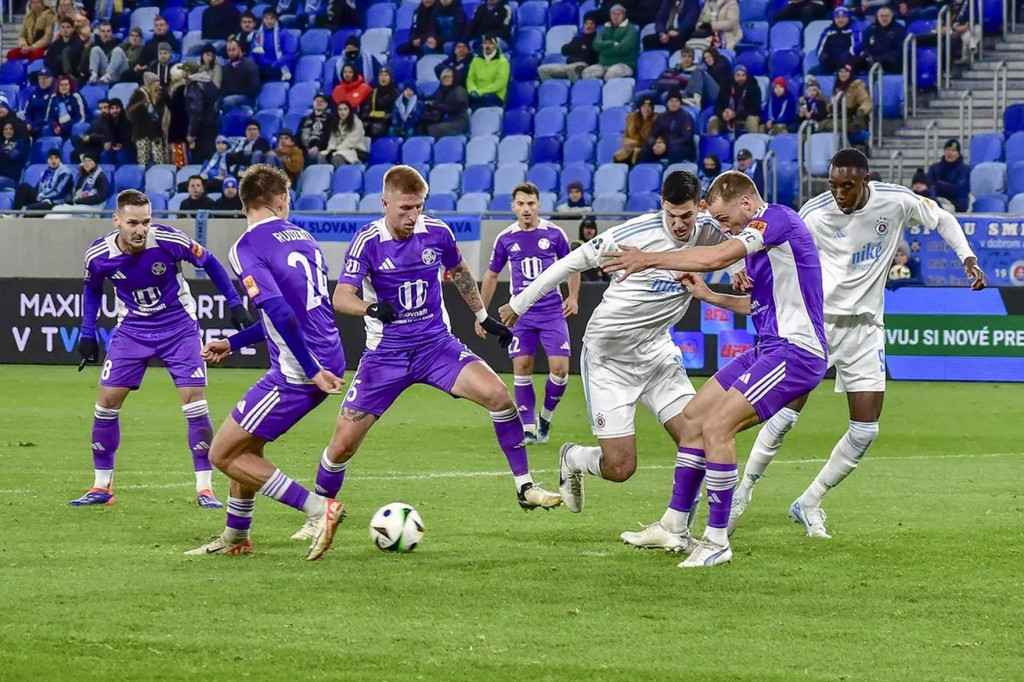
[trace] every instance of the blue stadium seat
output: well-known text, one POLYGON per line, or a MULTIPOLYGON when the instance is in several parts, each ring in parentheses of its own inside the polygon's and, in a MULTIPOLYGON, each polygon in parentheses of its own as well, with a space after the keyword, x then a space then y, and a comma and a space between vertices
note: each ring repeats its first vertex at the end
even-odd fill
POLYGON ((182 201, 188 197, 188 193, 180 192, 172 195, 168 201, 168 210, 173 211, 177 211, 180 207, 182 201))
POLYGON ((298 198, 295 206, 297 211, 322 211, 326 210, 326 196, 322 194, 313 194, 311 195, 303 195, 298 198))
MULTIPOLYGON (((882 79, 880 96, 882 106, 883 118, 895 118, 902 117, 902 113, 904 97, 904 84, 902 75, 883 75, 882 79)), ((879 93, 871 93, 875 100, 876 106, 879 101, 879 93)))
POLYGON ((1019 132, 1011 135, 1007 138, 1005 145, 1005 159, 1008 166, 1024 160, 1024 132, 1019 132))
POLYGON ((447 136, 441 138, 434 143, 434 161, 436 164, 451 163, 460 164, 464 161, 465 147, 465 140, 460 136, 447 136))
MULTIPOLYGON (((363 194, 378 193, 382 192, 383 186, 383 178, 385 174, 392 166, 392 164, 379 164, 369 166, 365 171, 363 177, 363 194)), ((379 205, 372 210, 378 210, 379 205)))
POLYGON ((456 210, 456 196, 452 193, 437 193, 431 192, 426 199, 424 206, 424 210, 429 213, 442 212, 450 212, 456 210))
POLYGON ((165 164, 152 166, 146 171, 144 184, 146 195, 166 195, 174 191, 175 183, 175 168, 173 165, 165 164))
POLYGON ((525 108, 520 108, 516 109, 510 109, 504 113, 503 122, 503 132, 505 136, 516 135, 528 135, 532 134, 533 128, 533 110, 525 108))
POLYGON ((401 153, 402 163, 409 165, 419 163, 431 164, 433 144, 433 138, 428 136, 415 136, 407 138, 402 144, 401 153))
POLYGON ((511 194, 495 194, 492 198, 488 205, 488 210, 492 212, 505 213, 511 213, 511 194))
MULTIPOLYGON (((89 119, 92 113, 96 112, 100 100, 108 98, 109 88, 105 85, 98 84, 96 85, 86 85, 78 90, 81 95, 90 114, 89 119)), ((123 104, 127 105, 126 100, 123 104)))
POLYGON ((498 161, 499 165, 510 163, 527 163, 529 160, 530 146, 532 141, 531 137, 527 135, 507 135, 499 141, 498 156, 498 161))
POLYGON ((350 165, 343 165, 337 168, 333 174, 331 189, 332 194, 355 193, 361 193, 363 186, 363 177, 364 167, 360 164, 354 164, 350 165))
POLYGON ((510 82, 506 102, 506 108, 510 109, 521 108, 531 108, 535 106, 536 102, 536 96, 539 84, 537 81, 514 81, 510 82))
POLYGON ((9 60, 0 65, 0 84, 9 84, 22 85, 26 80, 26 62, 23 60, 9 60))
POLYGON ((647 164, 638 164, 631 169, 628 176, 628 190, 631 195, 640 194, 647 192, 660 192, 662 169, 660 164, 645 163, 647 164))
POLYGON ((620 213, 625 212, 627 199, 625 192, 616 192, 614 193, 596 195, 593 201, 592 207, 596 213, 620 213))
POLYGON ((186 58, 191 57, 199 57, 206 43, 202 38, 200 31, 196 30, 187 32, 181 42, 181 50, 182 56, 186 58))
POLYGON ((1019 193, 1010 200, 1008 205, 1007 210, 1010 213, 1019 215, 1024 214, 1024 193, 1019 193))
POLYGON ((551 3, 549 7, 548 12, 548 25, 553 28, 564 25, 571 25, 575 27, 577 16, 577 7, 576 3, 568 0, 562 0, 551 3))
POLYGON ((540 202, 541 212, 549 214, 555 212, 556 203, 558 198, 556 194, 552 192, 542 192, 540 196, 540 202))
POLYGON ((45 171, 47 167, 47 163, 33 163, 26 168, 22 176, 22 182, 36 188, 42 175, 45 171))
POLYGON ((491 166, 485 165, 474 165, 466 167, 465 171, 462 175, 461 194, 474 193, 491 193, 493 186, 493 171, 491 166))
POLYGON ((745 17, 741 25, 743 33, 742 41, 737 46, 737 51, 741 52, 745 49, 755 48, 760 49, 764 49, 768 48, 770 24, 766 21, 747 21, 745 17))
POLYGON ((126 108, 132 95, 139 86, 135 83, 115 83, 108 91, 108 98, 112 99, 116 98, 121 100, 126 108))
POLYGON ((561 79, 551 79, 540 84, 537 101, 538 107, 542 108, 554 106, 559 107, 567 107, 569 98, 569 85, 568 81, 561 79))
POLYGON ((323 67, 325 62, 325 57, 321 55, 305 55, 300 57, 296 64, 293 74, 293 81, 297 83, 306 82, 319 82, 322 76, 323 67))
POLYGON ((370 147, 369 158, 370 165, 381 164, 398 164, 401 158, 401 142, 400 138, 386 137, 374 139, 370 147))
POLYGON ((446 61, 448 57, 443 54, 430 54, 419 58, 416 65, 416 75, 415 77, 417 81, 437 81, 438 78, 435 70, 437 66, 446 61))
POLYGON ((516 185, 525 181, 527 170, 526 164, 522 163, 508 163, 499 165, 494 175, 494 194, 510 194, 516 185))
POLYGON ((290 112, 297 112, 304 113, 311 110, 312 100, 319 91, 319 85, 316 83, 296 83, 287 91, 287 110, 290 112))
POLYGON ((803 56, 798 50, 773 50, 770 61, 769 76, 772 79, 779 76, 786 78, 802 74, 803 56))
POLYGON ((517 26, 522 27, 547 27, 548 4, 539 0, 529 0, 520 5, 516 14, 515 18, 517 26))
POLYGON ((299 46, 300 54, 305 55, 315 55, 326 56, 330 50, 331 31, 327 29, 319 28, 312 28, 304 31, 300 37, 299 46))
POLYGON ((937 78, 937 52, 935 48, 919 48, 917 51, 917 68, 918 88, 924 90, 929 90, 935 87, 937 78))
POLYGON ((547 31, 545 42, 545 53, 549 55, 560 55, 562 47, 571 41, 573 37, 577 34, 577 27, 574 25, 561 25, 553 26, 547 31))
MULTIPOLYGON (((819 62, 816 51, 810 50, 804 54, 803 65, 803 69, 805 73, 809 73, 819 65, 819 62)), ((801 88, 802 93, 803 88, 801 88)))
POLYGON ((579 80, 574 83, 571 89, 570 98, 571 106, 574 108, 578 106, 600 106, 602 102, 602 88, 605 82, 599 79, 588 78, 579 80))
MULTIPOLYGON (((771 28, 769 34, 769 46, 773 53, 779 50, 795 50, 800 51, 804 46, 803 37, 804 29, 802 23, 798 21, 783 21, 774 24, 771 28)), ((809 46, 809 50, 817 45, 809 46)))
POLYGON ((741 64, 747 67, 748 73, 751 77, 761 76, 767 73, 768 66, 767 63, 767 56, 764 50, 760 49, 749 49, 737 55, 737 64, 741 64))
POLYGON ((541 192, 553 192, 558 189, 559 165, 552 163, 543 163, 531 166, 527 173, 526 180, 536 185, 541 192))
POLYGON ((516 56, 539 56, 543 54, 545 37, 542 29, 534 27, 519 28, 518 33, 513 45, 512 54, 516 56))
POLYGON ((534 135, 537 137, 561 137, 565 132, 565 112, 563 107, 550 107, 543 107, 538 110, 534 120, 534 135))
POLYGON ((1024 131, 1024 104, 1010 104, 1004 112, 1004 132, 1007 136, 1019 131, 1024 131))
POLYGON ((559 194, 564 196, 567 191, 568 183, 575 181, 582 183, 585 192, 590 192, 593 187, 593 172, 591 164, 581 163, 567 163, 562 169, 560 176, 560 181, 559 194))
POLYGON ((535 137, 531 146, 531 161, 533 164, 546 163, 557 163, 561 161, 562 146, 559 138, 553 137, 535 137))
POLYGON ((20 94, 22 86, 11 84, 6 84, 4 85, 0 85, 0 91, 8 100, 11 110, 17 112, 21 107, 19 106, 20 94))
POLYGON ((148 31, 150 35, 153 31, 153 23, 156 17, 160 12, 160 7, 140 7, 133 10, 130 17, 129 24, 129 28, 140 28, 144 33, 148 31))
POLYGON ((984 162, 977 165, 971 170, 970 179, 971 192, 976 196, 999 194, 1005 193, 1006 187, 1006 164, 998 162, 984 162))
POLYGON ((365 17, 364 24, 367 29, 372 29, 385 28, 389 29, 394 25, 395 13, 394 5, 382 3, 374 3, 367 8, 365 17))
POLYGON ((603 136, 598 140, 596 162, 599 166, 612 163, 614 154, 621 146, 621 135, 603 136))
POLYGON ((298 184, 298 188, 300 196, 311 195, 326 195, 332 190, 334 169, 330 164, 318 164, 305 167, 301 174, 298 184))
POLYGON ((597 107, 579 107, 570 111, 566 119, 566 128, 569 134, 597 133, 598 129, 598 125, 599 111, 597 107))
POLYGON ((202 31, 202 17, 206 10, 206 6, 198 6, 191 9, 188 14, 187 21, 187 31, 202 31))
POLYGON ((433 97, 434 94, 440 86, 439 81, 435 80, 431 81, 417 81, 415 84, 415 89, 421 99, 427 100, 433 97))
POLYGON ((190 176, 197 174, 201 171, 201 164, 190 164, 178 169, 175 174, 175 184, 178 185, 187 182, 190 176))
POLYGON ((709 154, 716 154, 723 163, 726 163, 733 158, 732 149, 732 143, 730 137, 723 135, 716 136, 705 136, 701 137, 699 155, 702 158, 709 154))
MULTIPOLYGON (((72 164, 72 154, 74 150, 73 141, 70 139, 65 139, 60 148, 60 155, 61 161, 65 164, 72 164)), ((76 177, 80 176, 80 170, 74 166, 73 171, 76 177)))
POLYGON ((514 81, 536 81, 538 78, 538 70, 540 63, 539 57, 518 55, 513 58, 511 64, 511 79, 514 81))
POLYGON ((977 197, 971 207, 971 213, 1004 213, 1007 209, 1007 203, 1005 195, 987 195, 977 197))
POLYGON ((413 56, 397 56, 391 58, 386 65, 391 69, 394 82, 399 84, 410 81, 414 81, 416 78, 417 58, 413 56))
POLYGON ((627 180, 629 168, 626 164, 613 163, 601 165, 597 170, 594 176, 594 191, 596 195, 605 195, 620 192, 625 192, 627 188, 627 180))
POLYGON ((773 136, 769 144, 769 149, 775 152, 776 158, 782 163, 796 162, 798 157, 798 136, 794 133, 788 133, 773 136))
POLYGON ((802 44, 805 52, 816 52, 821 35, 832 25, 832 20, 817 20, 811 22, 804 28, 802 44))
POLYGON ((655 192, 650 192, 634 193, 631 191, 627 202, 626 211, 630 213, 644 213, 652 211, 657 211, 660 207, 660 195, 655 192))
POLYGON ((485 164, 489 165, 493 165, 497 158, 498 138, 495 134, 488 136, 480 136, 471 138, 466 147, 466 163, 468 166, 485 164))
POLYGON ((782 204, 792 206, 798 197, 799 191, 799 178, 798 165, 795 163, 779 163, 777 171, 777 177, 778 183, 773 199, 782 204))
POLYGON ((406 2, 398 7, 395 18, 395 30, 408 30, 412 28, 414 18, 418 3, 412 3, 406 2))
POLYGON ((596 146, 596 136, 588 133, 581 134, 570 134, 565 143, 563 151, 563 159, 566 164, 575 163, 593 164, 595 158, 596 146))
POLYGON ((391 39, 392 33, 391 28, 370 28, 363 33, 360 38, 361 51, 371 55, 383 57, 390 52, 391 39))
POLYGON ((114 176, 114 191, 119 192, 126 189, 130 189, 143 190, 145 185, 145 167, 137 164, 128 164, 116 169, 114 176))
POLYGON ((55 136, 44 136, 33 142, 30 152, 29 162, 33 164, 38 163, 46 163, 47 157, 50 150, 55 148, 60 149, 63 143, 63 139, 55 136))
POLYGON ((221 118, 220 134, 230 137, 239 137, 244 136, 247 123, 252 117, 248 110, 242 109, 226 111, 221 118))
POLYGON ((759 133, 753 134, 741 134, 736 140, 733 146, 734 154, 738 154, 741 149, 746 149, 751 152, 754 158, 758 160, 762 160, 767 152, 768 143, 770 139, 768 135, 759 133))
POLYGON ((770 10, 771 4, 770 0, 742 0, 739 2, 740 16, 747 21, 763 21, 771 19, 770 10))
POLYGON ((150 200, 151 205, 153 212, 159 212, 166 211, 167 207, 167 199, 166 195, 159 194, 161 195, 148 195, 150 200))
POLYGON ((447 192, 456 193, 459 187, 462 171, 462 164, 454 163, 443 163, 435 165, 431 170, 429 177, 429 184, 433 192, 445 193, 447 192))
POLYGON ((335 30, 331 35, 330 44, 330 51, 332 55, 339 55, 344 51, 344 47, 349 37, 354 36, 358 38, 362 35, 362 29, 355 27, 346 27, 335 30))
POLYGON ((833 138, 831 132, 813 133, 805 143, 805 157, 809 162, 812 175, 826 177, 831 159, 835 152, 833 138))
POLYGON ((1007 166, 1008 173, 1007 192, 1010 196, 1015 196, 1024 192, 1024 162, 1018 162, 1007 166))
POLYGON ((1000 133, 982 133, 976 135, 971 139, 969 150, 970 166, 974 169, 979 163, 986 162, 1003 161, 1003 135, 1000 133))
POLYGON ((300 128, 301 120, 305 115, 305 111, 292 111, 294 112, 289 112, 284 115, 283 123, 282 127, 294 131, 296 131, 300 128))
POLYGON ((477 110, 472 113, 470 121, 470 131, 471 137, 486 136, 496 136, 501 134, 503 110, 499 107, 485 107, 477 110))
MULTIPOLYGON (((631 78, 618 78, 606 82, 603 87, 602 92, 602 107, 616 107, 627 106, 631 103, 636 83, 635 79, 631 78)), ((574 107, 584 105, 574 103, 574 107)))
POLYGON ((656 51, 645 51, 640 53, 637 64, 636 78, 639 89, 645 89, 657 79, 663 71, 667 69, 668 59, 668 51, 658 50, 656 51))
POLYGON ((488 211, 488 205, 490 201, 490 194, 486 193, 468 193, 459 198, 454 210, 460 213, 483 213, 488 211))
MULTIPOLYGON (((276 137, 282 128, 283 118, 283 111, 279 109, 274 110, 266 110, 258 112, 254 118, 259 124, 262 135, 266 138, 276 137)), ((291 129, 295 132, 295 129, 291 129)))
POLYGON ((612 108, 606 108, 600 113, 599 120, 599 132, 602 137, 620 135, 625 131, 625 119, 631 111, 628 107, 614 107, 612 108))
POLYGON ((328 211, 343 213, 348 213, 357 211, 360 198, 359 193, 353 193, 347 192, 345 193, 335 193, 328 199, 326 207, 328 211))
POLYGON ((356 211, 370 213, 379 213, 382 207, 382 195, 379 191, 373 193, 365 194, 360 200, 356 211))

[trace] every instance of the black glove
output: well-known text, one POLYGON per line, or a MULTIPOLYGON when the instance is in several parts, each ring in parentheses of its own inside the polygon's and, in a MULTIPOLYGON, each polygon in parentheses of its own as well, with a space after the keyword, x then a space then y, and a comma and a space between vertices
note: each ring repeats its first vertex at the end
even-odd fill
POLYGON ((232 306, 229 311, 232 324, 237 331, 241 331, 253 325, 254 322, 243 304, 237 304, 239 305, 232 306))
POLYGON ((482 328, 488 333, 498 337, 499 344, 503 349, 507 349, 512 342, 513 338, 513 334, 510 329, 499 321, 491 317, 488 317, 480 323, 482 328))
POLYGON ((370 305, 367 309, 365 314, 370 317, 377 319, 385 324, 393 322, 398 317, 398 311, 393 305, 386 301, 381 301, 370 305))
POLYGON ((87 337, 83 336, 80 340, 78 346, 78 350, 82 360, 79 365, 79 371, 82 371, 87 364, 94 364, 98 362, 99 358, 99 347, 95 336, 91 337, 87 337))

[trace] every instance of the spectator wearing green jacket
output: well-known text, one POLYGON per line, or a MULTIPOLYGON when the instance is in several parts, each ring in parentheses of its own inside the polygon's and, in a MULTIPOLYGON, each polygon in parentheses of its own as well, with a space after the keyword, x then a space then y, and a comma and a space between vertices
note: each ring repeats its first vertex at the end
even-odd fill
POLYGON ((582 78, 603 78, 607 80, 632 76, 635 72, 639 53, 639 40, 636 28, 628 22, 625 8, 620 4, 616 4, 609 11, 610 20, 599 32, 593 43, 593 48, 598 54, 598 63, 586 67, 582 73, 582 78))
POLYGON ((503 107, 506 99, 510 74, 510 64, 502 54, 494 36, 486 36, 483 42, 480 55, 476 56, 470 64, 466 81, 466 86, 471 106, 475 108, 495 106, 503 107))

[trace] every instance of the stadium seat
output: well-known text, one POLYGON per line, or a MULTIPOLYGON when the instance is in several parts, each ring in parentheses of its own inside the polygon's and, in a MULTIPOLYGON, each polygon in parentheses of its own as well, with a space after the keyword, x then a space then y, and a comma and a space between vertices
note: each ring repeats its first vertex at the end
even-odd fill
POLYGON ((606 108, 600 112, 598 128, 599 133, 602 137, 611 136, 621 136, 625 129, 625 119, 631 111, 629 107, 615 107, 611 108, 606 108))
POLYGON ((984 162, 977 165, 971 170, 970 179, 970 185, 971 193, 977 196, 1000 194, 1004 193, 1006 189, 1006 164, 998 162, 984 162))
POLYGON ((31 163, 25 170, 22 175, 22 182, 36 188, 42 175, 47 167, 47 163, 31 163))
POLYGON ((363 177, 363 193, 366 194, 382 192, 383 186, 383 178, 386 172, 392 167, 391 164, 379 164, 370 166, 365 171, 363 177))
POLYGON ((569 98, 569 85, 568 81, 561 79, 552 79, 541 83, 538 92, 537 101, 538 107, 542 108, 555 106, 556 107, 567 107, 569 98))
POLYGON ((330 49, 331 32, 327 29, 319 28, 312 28, 304 31, 300 37, 299 46, 300 54, 305 55, 313 55, 326 56, 330 49))
POLYGON ((532 110, 524 108, 518 108, 516 109, 510 109, 504 113, 503 120, 503 132, 505 136, 513 136, 530 135, 533 131, 533 122, 534 116, 532 110))
MULTIPOLYGON (((108 98, 109 88, 105 85, 86 85, 77 91, 82 96, 90 116, 97 111, 100 100, 108 98)), ((126 106, 128 102, 123 102, 126 106)))
POLYGON ((439 65, 446 61, 448 57, 443 54, 429 54, 421 57, 417 60, 416 67, 416 75, 415 77, 417 81, 437 81, 438 79, 435 69, 439 65))
POLYGON ((117 192, 127 189, 143 190, 145 185, 145 167, 137 164, 129 164, 117 168, 114 175, 114 191, 117 192))
POLYGON ((813 133, 805 143, 805 158, 809 164, 813 176, 827 176, 831 158, 835 154, 832 132, 813 133))
POLYGON ((535 137, 531 146, 531 161, 533 164, 546 163, 557 163, 561 161, 562 146, 560 140, 555 137, 535 137))
POLYGON ((747 21, 765 21, 771 19, 771 0, 740 0, 739 5, 740 15, 747 21))
MULTIPOLYGON (((792 50, 801 51, 805 44, 803 40, 804 29, 802 23, 798 21, 783 21, 773 24, 769 33, 769 47, 773 53, 782 50, 792 50)), ((808 49, 815 49, 816 43, 808 47, 808 49)))
POLYGON ((470 124, 470 131, 471 137, 486 136, 496 136, 501 134, 501 128, 503 112, 500 107, 487 107, 478 109, 471 115, 470 124))
POLYGON ((193 57, 199 57, 206 43, 203 39, 200 31, 196 30, 187 32, 181 42, 181 53, 184 58, 193 57))
POLYGON ((536 96, 539 85, 537 81, 513 81, 509 85, 506 103, 507 109, 526 108, 533 108, 536 104, 536 96))
POLYGON ((602 100, 602 89, 604 82, 599 79, 590 78, 586 79, 580 79, 573 84, 570 95, 570 103, 573 108, 580 106, 601 106, 602 100))
POLYGON ((397 56, 392 58, 388 61, 387 66, 392 72, 394 83, 399 84, 416 80, 417 59, 413 56, 397 56))
POLYGON ((298 198, 295 206, 297 211, 322 211, 326 210, 326 196, 322 194, 313 194, 311 195, 303 195, 298 198))
POLYGON ((503 213, 511 213, 511 194, 495 194, 492 198, 488 205, 488 210, 492 212, 503 213))
POLYGON ((430 99, 438 89, 440 85, 439 81, 434 80, 432 81, 417 81, 415 84, 415 88, 421 99, 430 99))
POLYGON ((230 137, 240 137, 244 136, 247 123, 253 117, 247 109, 236 109, 225 112, 221 118, 220 134, 230 137))
POLYGON ((456 210, 456 196, 451 193, 437 193, 431 192, 426 199, 424 206, 424 210, 429 213, 442 212, 450 212, 456 210))
POLYGON ((132 95, 139 86, 135 83, 115 83, 108 91, 107 97, 111 99, 120 99, 126 108, 132 95))
POLYGON ((340 212, 344 213, 357 211, 360 198, 359 193, 334 193, 328 200, 326 206, 326 210, 334 212, 340 212))
MULTIPOLYGON (((904 84, 902 75, 883 75, 882 78, 880 99, 884 118, 897 118, 902 117, 902 113, 904 97, 904 84)), ((879 101, 877 90, 871 94, 875 99, 876 107, 879 101)))
POLYGON ((531 166, 527 173, 526 180, 536 185, 541 192, 553 192, 557 190, 558 186, 559 169, 558 164, 548 163, 531 166))
POLYGON ((474 193, 490 193, 493 188, 493 171, 491 166, 487 165, 474 165, 466 167, 462 175, 461 188, 461 194, 474 193))
POLYGON ((1024 131, 1024 104, 1010 104, 1004 112, 1004 134, 1008 136, 1019 131, 1024 131))
POLYGON ((201 171, 201 164, 190 164, 178 169, 175 174, 175 185, 179 185, 187 182, 190 176, 197 174, 201 171))
POLYGON ((29 162, 33 164, 38 163, 46 163, 47 157, 50 150, 55 148, 60 149, 63 142, 62 138, 54 136, 44 136, 33 142, 30 152, 29 162))
POLYGON ((597 133, 598 126, 599 110, 595 107, 579 107, 570 111, 566 119, 566 128, 569 134, 597 133))
MULTIPOLYGON (((602 107, 616 107, 627 106, 631 103, 636 82, 634 78, 618 78, 605 82, 602 90, 602 107)), ((583 106, 585 105, 574 102, 572 107, 583 106)))
POLYGON ((733 158, 731 139, 726 135, 710 136, 706 136, 701 137, 699 155, 702 158, 709 154, 716 154, 724 164, 733 158))
POLYGON ((308 82, 319 82, 321 78, 325 59, 324 55, 303 55, 299 59, 295 66, 293 74, 293 81, 297 83, 308 82))
POLYGON ((769 77, 773 79, 779 76, 786 78, 802 74, 803 57, 802 53, 797 50, 773 50, 771 55, 769 73, 769 77))
POLYGON ((175 185, 175 168, 173 165, 165 164, 152 166, 146 171, 144 184, 146 195, 165 195, 173 193, 175 185))
POLYGON ((361 51, 371 55, 379 57, 381 61, 385 61, 384 57, 389 54, 391 42, 392 32, 390 28, 380 27, 375 28, 370 28, 363 33, 360 38, 360 43, 361 51))
POLYGON ((471 138, 466 147, 466 162, 467 166, 484 164, 493 165, 497 159, 498 137, 495 135, 481 136, 471 138))
POLYGON ((169 211, 179 211, 182 201, 190 196, 186 193, 182 192, 173 194, 168 201, 168 207, 167 205, 169 211))
POLYGON ((488 212, 489 208, 490 196, 488 193, 470 193, 464 195, 459 198, 455 206, 451 209, 460 213, 467 213, 471 214, 488 212))
POLYGON ((254 117, 259 124, 261 133, 267 139, 277 136, 282 128, 283 118, 283 111, 279 109, 274 110, 266 110, 258 112, 254 117))
POLYGON ((389 29, 393 26, 395 17, 395 10, 393 5, 384 3, 374 3, 367 7, 364 24, 367 29, 377 29, 384 28, 389 29))
POLYGON ((767 152, 768 143, 770 139, 768 135, 759 133, 751 134, 741 134, 736 140, 733 146, 734 155, 733 158, 743 149, 749 150, 756 160, 762 160, 767 152))
MULTIPOLYGON (((65 164, 72 165, 72 155, 74 151, 73 141, 70 139, 65 139, 60 147, 60 155, 61 161, 65 164)), ((73 167, 76 178, 80 175, 80 171, 77 167, 73 167)))
POLYGON ((311 110, 313 99, 319 90, 319 83, 297 83, 287 90, 287 109, 289 113, 294 112, 305 113, 311 110))
MULTIPOLYGON (((167 208, 167 197, 164 195, 149 195, 151 205, 153 212, 165 212, 167 208)), ((114 196, 116 202, 116 195, 115 197, 114 196)))
POLYGON ((971 207, 971 213, 1005 213, 1007 209, 1007 202, 1005 196, 1001 195, 989 195, 985 196, 978 196, 971 207))
POLYGON ((937 78, 937 50, 934 48, 919 48, 917 51, 917 74, 918 88, 922 90, 929 90, 935 87, 937 78))
POLYGON ((749 49, 737 55, 737 63, 746 66, 749 75, 753 77, 766 75, 768 68, 768 60, 766 52, 761 49, 749 49))
POLYGON ((202 18, 207 6, 197 6, 190 10, 187 17, 187 31, 202 31, 202 18))
POLYGON ((438 164, 451 163, 460 164, 464 161, 465 153, 465 140, 460 136, 447 136, 441 138, 435 142, 433 151, 434 153, 434 162, 438 164))
POLYGON ((26 62, 23 60, 9 60, 0 65, 0 84, 9 84, 20 85, 24 83, 26 79, 26 62))
POLYGON ((741 26, 743 33, 742 41, 737 46, 737 50, 742 52, 745 48, 768 49, 770 25, 767 21, 748 21, 744 18, 741 26))
POLYGON ((395 15, 394 26, 396 31, 405 30, 410 30, 414 21, 415 13, 418 7, 418 3, 405 2, 398 7, 395 15))
POLYGON ((360 200, 357 207, 357 211, 368 213, 379 213, 382 207, 382 194, 376 191, 375 193, 365 194, 360 200))
POLYGON ((663 71, 668 68, 668 51, 658 50, 656 51, 645 51, 640 53, 637 64, 636 77, 637 85, 640 90, 645 89, 657 79, 663 71))
POLYGON ((17 111, 23 107, 19 107, 20 95, 22 86, 11 84, 6 84, 4 85, 0 85, 0 92, 7 98, 11 111, 17 111))
POLYGON ((531 137, 527 135, 510 135, 500 139, 498 151, 498 161, 499 165, 510 163, 527 163, 529 160, 530 146, 532 141, 531 137))
POLYGON ((494 174, 493 185, 493 190, 495 194, 511 194, 515 186, 525 181, 527 170, 526 164, 518 163, 500 164, 494 174))
POLYGON ((515 17, 517 26, 522 27, 547 27, 548 3, 537 0, 528 0, 525 2, 521 3, 515 17))
POLYGON ((582 183, 584 192, 590 192, 593 187, 593 172, 591 164, 581 163, 567 163, 562 170, 560 176, 559 195, 565 195, 569 183, 575 181, 582 183))
POLYGON ((773 136, 769 144, 769 149, 775 153, 777 159, 781 162, 796 162, 798 157, 798 136, 794 133, 788 133, 773 136))
POLYGON ((634 166, 630 171, 628 177, 628 190, 630 195, 639 194, 647 192, 660 192, 662 169, 660 164, 645 163, 634 166))
POLYGON ((349 37, 354 36, 360 39, 362 30, 356 27, 345 27, 336 30, 331 34, 330 45, 330 51, 332 55, 339 55, 344 51, 344 47, 349 37))
POLYGON ((518 55, 513 58, 511 64, 511 79, 514 81, 536 81, 538 78, 538 70, 540 63, 539 57, 518 55))
POLYGON ((374 139, 370 148, 368 163, 372 165, 377 164, 398 164, 401 158, 401 142, 400 138, 386 137, 374 139))
POLYGON ((156 17, 160 12, 160 7, 140 7, 133 10, 130 17, 129 28, 139 28, 145 33, 153 34, 153 24, 156 17))
POLYGON ((558 25, 550 27, 545 37, 545 53, 549 55, 560 55, 562 47, 567 44, 574 38, 577 33, 577 27, 574 25, 558 25))
POLYGON ((631 191, 627 202, 626 211, 630 213, 644 213, 658 210, 660 206, 660 194, 653 192, 634 193, 631 191))
POLYGON ((429 176, 429 184, 432 191, 442 193, 450 192, 455 193, 459 188, 462 170, 461 164, 455 163, 441 163, 435 165, 431 170, 429 176))
POLYGON ((1007 138, 1005 145, 1005 159, 1008 166, 1024 161, 1024 132, 1019 132, 1011 135, 1007 138))
POLYGON ((545 37, 542 29, 535 27, 520 27, 519 29, 512 48, 512 55, 517 56, 539 56, 543 54, 545 37))
MULTIPOLYGON (((1003 135, 1000 133, 981 133, 974 136, 970 141, 969 154, 971 168, 976 167, 979 163, 986 162, 1003 161, 1003 135)), ((1007 159, 1008 164, 1011 161, 1007 159)))
POLYGON ((361 193, 363 186, 363 175, 364 169, 361 164, 353 164, 351 165, 343 165, 339 167, 334 171, 332 180, 331 191, 334 194, 353 193, 361 193))
POLYGON ((597 195, 594 199, 592 207, 596 213, 620 213, 624 212, 626 208, 627 198, 624 192, 613 193, 597 195))
POLYGON ((302 172, 298 184, 298 188, 300 192, 300 196, 327 194, 331 191, 333 182, 333 167, 329 164, 316 164, 318 165, 307 166, 302 172))
POLYGON ((538 110, 534 120, 534 135, 537 137, 561 137, 565 132, 565 111, 563 107, 543 107, 538 110))
POLYGON ((433 143, 433 138, 428 136, 415 136, 408 138, 402 143, 401 152, 402 163, 409 165, 421 163, 430 164, 431 162, 433 143))
POLYGON ((598 166, 613 163, 613 158, 615 153, 621 146, 621 135, 613 136, 602 136, 598 141, 596 156, 596 162, 598 166))
POLYGON ((297 131, 300 128, 301 120, 305 115, 305 111, 294 111, 286 113, 283 119, 283 127, 293 131, 297 131))
POLYGON ((1018 193, 1008 202, 1007 212, 1018 215, 1024 214, 1024 193, 1018 193))
POLYGON ((626 164, 611 163, 599 166, 594 176, 594 191, 596 195, 604 195, 613 194, 619 192, 625 192, 627 188, 627 180, 629 168, 626 164))
POLYGON ((596 150, 596 136, 588 133, 582 134, 570 134, 565 143, 563 151, 563 159, 566 164, 577 163, 593 164, 596 150))

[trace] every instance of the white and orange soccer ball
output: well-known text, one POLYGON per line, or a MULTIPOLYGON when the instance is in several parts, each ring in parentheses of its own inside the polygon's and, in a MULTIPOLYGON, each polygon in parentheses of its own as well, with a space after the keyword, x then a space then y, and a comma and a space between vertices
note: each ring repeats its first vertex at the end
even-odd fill
POLYGON ((424 524, 418 511, 410 505, 399 502, 393 502, 382 507, 374 514, 370 522, 370 539, 380 550, 390 552, 412 552, 424 537, 424 524))

